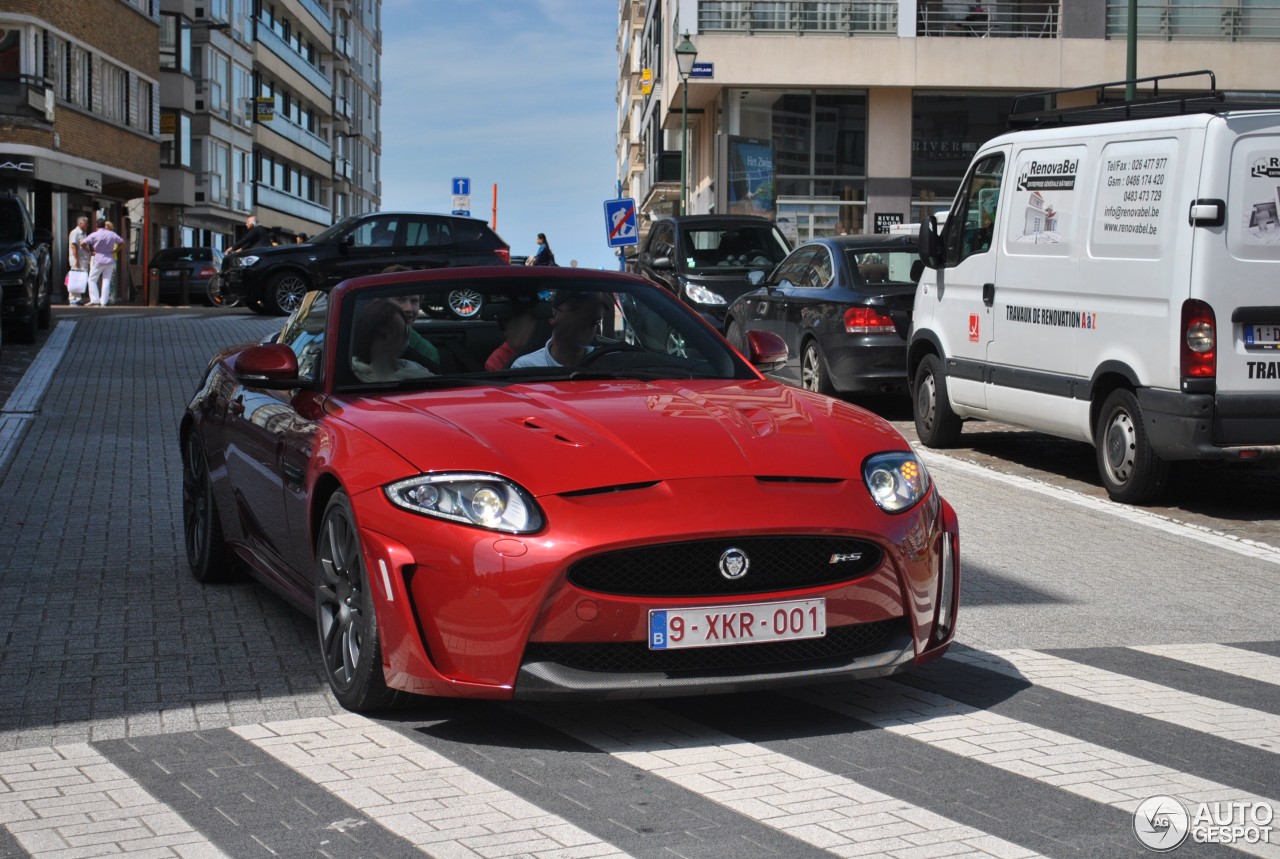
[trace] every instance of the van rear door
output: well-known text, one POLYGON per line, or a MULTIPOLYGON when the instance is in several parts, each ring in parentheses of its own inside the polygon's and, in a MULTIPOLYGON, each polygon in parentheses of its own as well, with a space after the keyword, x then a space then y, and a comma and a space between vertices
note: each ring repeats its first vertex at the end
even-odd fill
POLYGON ((1199 198, 1206 206, 1223 206, 1224 224, 1215 227, 1208 218, 1194 229, 1192 297, 1210 305, 1215 316, 1216 358, 1214 443, 1221 446, 1280 445, 1280 111, 1229 114, 1214 120, 1208 128, 1199 198))

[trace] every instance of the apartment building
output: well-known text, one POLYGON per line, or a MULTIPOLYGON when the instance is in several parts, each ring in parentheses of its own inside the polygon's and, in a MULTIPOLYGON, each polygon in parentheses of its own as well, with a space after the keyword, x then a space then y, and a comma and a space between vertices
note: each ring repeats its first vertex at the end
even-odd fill
MULTIPOLYGON (((624 195, 634 197, 641 215, 672 214, 680 207, 682 138, 687 134, 687 212, 754 212, 774 218, 794 242, 830 233, 887 231, 894 223, 911 222, 950 203, 975 147, 1005 130, 1014 95, 1125 79, 1130 0, 996 0, 979 4, 911 0, 619 0, 618 171, 624 195), (687 32, 697 62, 687 79, 680 76, 675 51, 687 32)), ((1273 62, 1280 39, 1280 0, 1137 0, 1136 55, 1138 77, 1205 69, 1214 71, 1218 89, 1258 95, 1280 93, 1280 65, 1273 62)))
POLYGON ((145 256, 164 246, 226 246, 233 241, 251 212, 283 238, 318 232, 345 216, 376 210, 380 206, 381 0, 7 0, 0 8, 0 191, 24 195, 37 223, 59 237, 55 254, 58 282, 67 266, 66 237, 79 215, 110 218, 128 242, 116 297, 127 301, 145 296, 142 267, 145 256))
POLYGON ((161 111, 160 115, 161 189, 154 199, 158 246, 183 245, 225 247, 242 231, 245 218, 252 213, 284 239, 314 234, 347 215, 376 210, 380 201, 380 0, 160 0, 161 111))
MULTIPOLYGON (((141 223, 132 219, 127 203, 160 184, 158 20, 148 0, 7 0, 0 8, 0 191, 23 195, 38 225, 53 231, 59 280, 67 264, 65 238, 79 215, 111 219, 133 249, 142 242, 141 223)), ((126 293, 134 284, 123 279, 119 285, 126 293)))

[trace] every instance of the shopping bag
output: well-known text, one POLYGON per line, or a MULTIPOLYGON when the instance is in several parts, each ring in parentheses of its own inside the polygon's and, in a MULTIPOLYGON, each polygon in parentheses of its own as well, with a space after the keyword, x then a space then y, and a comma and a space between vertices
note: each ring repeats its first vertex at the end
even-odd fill
POLYGON ((66 287, 69 295, 81 295, 86 291, 87 285, 87 272, 80 270, 73 270, 68 272, 66 279, 66 287))

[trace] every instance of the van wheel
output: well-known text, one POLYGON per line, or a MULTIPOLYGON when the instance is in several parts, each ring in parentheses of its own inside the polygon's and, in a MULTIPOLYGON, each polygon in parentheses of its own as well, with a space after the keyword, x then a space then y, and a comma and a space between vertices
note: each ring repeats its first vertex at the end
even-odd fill
POLYGON ((801 385, 804 389, 830 396, 835 393, 827 367, 816 342, 812 339, 807 341, 802 351, 801 370, 801 385))
POLYGON ((1153 451, 1147 438, 1140 407, 1135 395, 1127 389, 1117 389, 1108 396, 1100 413, 1095 430, 1095 447, 1100 477, 1110 497, 1117 502, 1132 504, 1143 504, 1153 500, 1161 494, 1167 485, 1170 469, 1169 463, 1159 458, 1153 451))
POLYGON ((940 361, 936 355, 930 354, 923 358, 915 373, 914 382, 913 414, 918 437, 922 443, 929 447, 938 448, 952 447, 958 442, 962 428, 962 421, 952 410, 949 404, 945 377, 942 373, 940 361))

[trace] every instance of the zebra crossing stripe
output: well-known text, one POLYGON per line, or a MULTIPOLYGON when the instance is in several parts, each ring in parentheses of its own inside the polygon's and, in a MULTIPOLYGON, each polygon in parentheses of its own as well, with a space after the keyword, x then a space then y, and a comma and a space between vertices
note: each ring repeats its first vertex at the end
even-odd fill
POLYGON ((226 859, 225 855, 191 826, 88 744, 70 744, 0 753, 0 822, 24 851, 34 858, 126 854, 197 859, 226 859))
POLYGON ((1221 644, 1173 644, 1165 645, 1131 646, 1130 649, 1245 678, 1280 686, 1280 658, 1221 644))
MULTIPOLYGON (((882 679, 796 692, 794 697, 828 708, 877 727, 1130 813, 1134 812, 1142 801, 1157 795, 1174 796, 1190 806, 1219 801, 1264 802, 1279 808, 1280 803, 1058 732, 966 705, 937 694, 882 679)), ((1280 857, 1280 845, 1250 845, 1241 843, 1232 846, 1258 856, 1280 857)))
POLYGON ((586 859, 629 855, 557 816, 543 811, 518 795, 498 787, 439 754, 390 729, 353 714, 330 716, 230 728, 233 732, 425 852, 454 859, 511 856, 586 859))
POLYGON ((1032 683, 1093 703, 1173 724, 1274 754, 1280 754, 1280 716, 1234 705, 1086 665, 1049 654, 1028 650, 975 651, 963 650, 948 657, 1009 676, 1022 678, 1032 683))
POLYGON ((628 764, 774 828, 798 840, 842 856, 959 855, 1006 857, 1010 859, 1039 856, 1033 851, 954 821, 934 812, 867 787, 843 775, 835 774, 649 705, 639 704, 621 710, 589 711, 585 708, 529 709, 527 714, 628 764))

